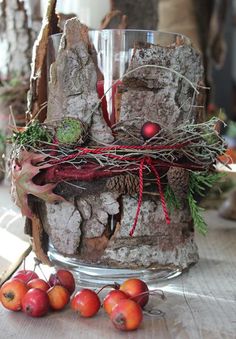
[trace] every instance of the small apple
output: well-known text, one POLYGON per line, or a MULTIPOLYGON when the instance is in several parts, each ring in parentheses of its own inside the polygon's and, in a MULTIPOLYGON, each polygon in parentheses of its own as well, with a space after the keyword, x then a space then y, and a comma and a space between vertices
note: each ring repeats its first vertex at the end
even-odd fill
POLYGON ((34 278, 36 279, 30 280, 27 284, 27 286, 29 289, 34 288, 38 288, 43 290, 46 291, 50 288, 49 284, 44 280, 39 278, 34 278))
POLYGON ((35 272, 31 270, 21 270, 19 271, 18 271, 13 275, 13 279, 19 279, 25 282, 26 283, 27 283, 31 280, 36 279, 34 278, 39 278, 36 272, 35 272))
POLYGON ((74 311, 79 313, 82 317, 91 317, 93 316, 99 311, 101 304, 100 300, 97 294, 97 293, 92 290, 85 288, 78 292, 74 295, 71 301, 71 307, 74 311))
POLYGON ((43 316, 48 312, 49 308, 49 298, 47 292, 37 288, 32 288, 26 293, 22 299, 22 308, 23 312, 32 317, 39 317, 43 316))
POLYGON ((49 278, 49 285, 52 286, 56 285, 60 285, 64 287, 69 291, 70 295, 72 295, 75 289, 75 280, 73 275, 70 271, 62 269, 59 269, 55 274, 51 274, 49 278))
POLYGON ((139 279, 133 278, 134 279, 129 279, 124 282, 120 287, 120 290, 127 294, 131 299, 139 304, 142 308, 148 303, 149 297, 149 290, 147 284, 143 281, 139 279))
POLYGON ((106 296, 103 301, 103 307, 107 314, 110 315, 113 309, 117 304, 120 300, 124 299, 128 299, 129 298, 127 294, 120 290, 118 290, 114 289, 116 290, 111 290, 106 296))
POLYGON ((130 299, 123 299, 118 302, 118 303, 113 309, 112 314, 111 312, 110 318, 114 326, 118 329, 124 331, 136 330, 140 325, 142 321, 143 317, 142 309, 141 308, 139 304, 130 299))
POLYGON ((50 307, 54 310, 60 310, 64 308, 68 303, 70 299, 70 295, 68 290, 64 287, 60 285, 56 285, 52 287, 47 291, 49 298, 50 307))
POLYGON ((22 307, 21 308, 21 303, 22 299, 27 292, 28 288, 24 282, 20 280, 16 279, 6 281, 1 287, 0 292, 0 300, 3 306, 8 309, 14 311, 20 311, 22 307))

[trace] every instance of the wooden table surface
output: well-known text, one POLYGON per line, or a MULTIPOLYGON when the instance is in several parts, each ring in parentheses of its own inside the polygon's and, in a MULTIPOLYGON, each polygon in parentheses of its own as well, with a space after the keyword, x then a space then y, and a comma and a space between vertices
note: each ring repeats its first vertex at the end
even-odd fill
POLYGON ((105 338, 114 339, 119 338, 140 339, 150 338, 197 339, 202 338, 213 339, 236 338, 236 223, 218 218, 216 211, 207 211, 206 216, 209 227, 209 234, 205 237, 197 235, 197 242, 199 247, 200 257, 199 263, 179 277, 152 287, 158 287, 162 289, 167 297, 166 301, 161 301, 156 297, 151 297, 151 306, 160 309, 166 314, 162 317, 145 315, 141 328, 136 331, 123 333, 115 329, 101 309, 96 317, 89 319, 80 318, 67 307, 63 312, 51 313, 42 318, 30 318, 20 312, 9 312, 0 305, 0 339, 10 338, 39 339, 52 339, 61 338, 72 339, 77 338, 96 339, 105 338))

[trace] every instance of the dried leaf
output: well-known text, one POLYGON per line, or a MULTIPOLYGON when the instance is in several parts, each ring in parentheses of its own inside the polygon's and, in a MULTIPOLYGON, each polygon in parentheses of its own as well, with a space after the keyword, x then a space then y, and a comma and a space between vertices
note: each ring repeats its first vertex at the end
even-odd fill
POLYGON ((53 193, 53 189, 55 188, 56 184, 52 184, 38 185, 33 182, 33 178, 43 169, 50 167, 51 165, 48 164, 38 165, 45 160, 46 156, 41 154, 33 153, 26 151, 21 151, 20 156, 16 159, 13 160, 12 167, 12 195, 16 205, 20 207, 22 214, 32 219, 33 214, 28 204, 28 195, 31 194, 47 202, 53 203, 65 200, 60 196, 53 193))

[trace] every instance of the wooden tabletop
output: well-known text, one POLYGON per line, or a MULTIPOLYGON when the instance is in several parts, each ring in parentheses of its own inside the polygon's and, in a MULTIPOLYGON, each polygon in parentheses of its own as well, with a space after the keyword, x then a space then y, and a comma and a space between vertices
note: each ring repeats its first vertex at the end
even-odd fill
POLYGON ((167 298, 165 302, 156 297, 151 297, 150 307, 161 310, 165 315, 160 317, 156 316, 145 315, 141 328, 136 331, 123 333, 115 329, 101 309, 98 315, 90 319, 82 319, 68 308, 61 312, 51 313, 42 318, 31 318, 20 312, 15 313, 6 310, 0 305, 0 339, 12 338, 37 339, 52 339, 56 338, 77 339, 123 338, 136 339, 155 338, 172 339, 217 339, 236 338, 236 223, 218 218, 216 211, 207 211, 206 216, 209 227, 209 234, 205 237, 197 235, 197 242, 199 247, 200 257, 199 263, 179 277, 152 287, 162 288, 167 298))

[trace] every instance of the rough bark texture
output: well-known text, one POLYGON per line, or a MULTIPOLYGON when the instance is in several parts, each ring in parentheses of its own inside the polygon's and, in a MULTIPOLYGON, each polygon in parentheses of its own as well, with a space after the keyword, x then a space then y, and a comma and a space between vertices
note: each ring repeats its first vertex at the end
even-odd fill
POLYGON ((0 29, 1 46, 5 51, 5 65, 2 66, 3 75, 7 77, 14 75, 20 76, 24 76, 28 77, 30 73, 31 49, 32 44, 31 35, 31 31, 28 26, 28 20, 25 8, 24 7, 24 3, 18 0, 4 0, 0 5, 0 16, 1 20, 0 29))
POLYGON ((111 0, 111 4, 112 10, 120 10, 123 14, 127 16, 127 28, 138 29, 155 30, 157 29, 158 17, 157 12, 158 14, 158 0, 151 0, 147 1, 139 0, 134 1, 132 0, 111 0))
POLYGON ((124 78, 124 82, 126 89, 121 99, 120 120, 127 120, 127 124, 133 124, 133 118, 139 115, 140 119, 135 124, 140 130, 145 120, 158 121, 165 126, 171 128, 188 120, 196 120, 199 111, 193 107, 193 101, 194 91, 188 82, 171 71, 171 69, 180 73, 196 85, 201 83, 203 71, 200 55, 190 46, 183 44, 177 44, 172 46, 164 48, 160 46, 150 45, 143 47, 136 47, 128 70, 133 72, 124 78), (134 70, 141 65, 156 65, 156 68, 150 67, 134 70), (170 70, 160 69, 157 66, 162 66, 170 69, 170 70))
MULTIPOLYGON (((190 120, 198 121, 198 112, 193 107, 193 91, 190 84, 173 72, 156 68, 144 68, 135 70, 138 66, 150 64, 163 66, 177 71, 196 85, 202 80, 203 72, 200 55, 190 46, 178 43, 168 47, 149 45, 142 47, 136 46, 128 71, 136 70, 124 78, 125 90, 121 97, 120 120, 126 122, 126 127, 134 125, 139 131, 146 120, 157 121, 163 126, 170 128, 190 120), (140 120, 133 120, 138 116, 140 120)), ((129 196, 122 196, 122 216, 119 229, 115 233, 104 253, 103 257, 117 264, 125 260, 133 267, 137 267, 140 263, 145 266, 151 266, 158 263, 162 265, 173 264, 185 268, 191 263, 196 262, 198 257, 196 246, 193 240, 193 226, 189 209, 186 202, 188 182, 188 173, 181 169, 170 168, 167 175, 168 181, 181 203, 180 209, 171 215, 171 224, 167 227, 159 198, 153 199, 148 198, 143 202, 140 215, 134 237, 129 238, 130 220, 134 220, 137 204, 137 200, 129 196), (136 248, 141 238, 141 244, 136 248)))
MULTIPOLYGON (((44 228, 56 249, 62 254, 76 256, 81 262, 99 264, 110 267, 158 267, 169 265, 184 269, 198 260, 197 248, 193 240, 193 223, 186 201, 188 181, 188 175, 185 170, 171 168, 166 175, 171 187, 181 202, 180 210, 174 210, 171 216, 171 225, 167 226, 158 195, 144 195, 137 226, 133 238, 128 235, 136 214, 137 204, 137 195, 130 196, 115 190, 107 192, 106 179, 100 180, 94 183, 76 182, 77 188, 62 183, 57 187, 56 191, 69 199, 69 203, 64 203, 57 205, 42 204, 41 209, 44 228)), ((87 29, 76 19, 67 20, 56 61, 51 67, 49 91, 47 123, 69 116, 75 117, 87 122, 90 127, 90 133, 93 139, 109 143, 114 140, 110 130, 104 122, 101 111, 95 107, 98 101, 96 87, 98 71, 89 43, 87 29)), ((129 74, 124 80, 120 98, 120 120, 125 122, 127 128, 131 125, 130 119, 138 117, 142 120, 136 120, 136 127, 140 129, 144 121, 149 120, 159 121, 161 125, 171 128, 188 120, 197 121, 199 111, 193 107, 193 90, 189 83, 171 71, 154 68, 143 68, 129 74)), ((165 66, 180 73, 191 81, 195 86, 202 81, 203 71, 199 54, 191 47, 178 40, 172 46, 142 45, 136 44, 131 62, 129 66, 129 71, 134 70, 137 66, 149 64, 165 66)))
POLYGON ((59 32, 59 29, 57 25, 58 19, 55 13, 56 0, 50 0, 49 3, 45 19, 44 19, 42 27, 38 37, 34 44, 33 51, 32 69, 31 73, 30 84, 30 89, 28 97, 28 104, 27 119, 28 121, 32 119, 37 116, 38 120, 42 122, 45 120, 46 115, 46 111, 45 104, 47 101, 47 66, 46 62, 47 52, 48 39, 50 35, 59 32))
POLYGON ((92 139, 103 142, 113 142, 113 137, 103 118, 100 110, 97 106, 99 101, 96 88, 97 82, 97 67, 94 62, 92 52, 90 48, 88 36, 88 28, 80 23, 77 18, 71 18, 65 25, 64 33, 61 39, 60 46, 56 62, 51 65, 50 74, 47 120, 49 122, 59 120, 66 116, 75 117, 90 125, 90 134, 92 139))

